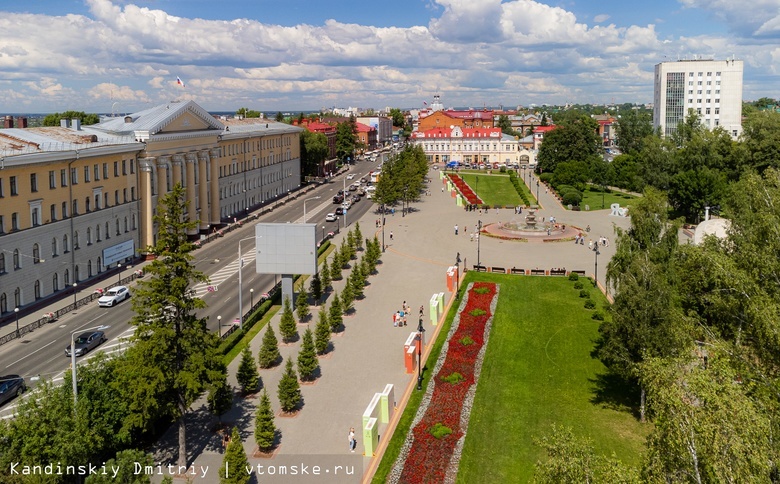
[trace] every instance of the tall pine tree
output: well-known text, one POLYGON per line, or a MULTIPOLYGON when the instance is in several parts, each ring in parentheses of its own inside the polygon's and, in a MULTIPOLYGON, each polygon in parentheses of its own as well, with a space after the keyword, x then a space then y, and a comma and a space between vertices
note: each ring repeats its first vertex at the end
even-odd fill
POLYGON ((323 292, 327 291, 331 284, 331 275, 329 267, 326 261, 323 264, 319 274, 321 283, 321 287, 323 292))
POLYGON ((255 433, 255 440, 259 450, 266 453, 271 451, 275 445, 276 429, 274 422, 274 414, 272 410, 269 396, 266 389, 264 389, 256 412, 255 433))
POLYGON ((263 337, 262 344, 258 356, 258 361, 260 368, 266 369, 275 366, 281 357, 278 347, 278 341, 272 327, 269 323, 263 337))
POLYGON ((315 346, 318 356, 327 353, 331 336, 331 329, 327 312, 323 304, 318 315, 318 322, 315 328, 315 346))
POLYGON ((293 313, 289 297, 285 297, 282 316, 279 325, 279 330, 283 340, 286 344, 293 341, 298 337, 296 322, 293 313))
POLYGON ((302 340, 302 344, 297 359, 297 365, 299 376, 302 381, 312 381, 315 377, 315 373, 319 366, 315 348, 313 334, 310 328, 307 328, 304 333, 302 340))
POLYGON ((337 281, 342 279, 343 264, 341 252, 339 249, 335 249, 333 253, 333 257, 331 265, 331 269, 330 273, 332 281, 337 281))
POLYGON ((255 361, 249 346, 246 346, 242 352, 241 359, 236 376, 238 383, 243 393, 251 393, 258 389, 259 381, 259 375, 255 361))
POLYGON ((341 303, 339 298, 338 293, 334 293, 329 310, 329 319, 330 325, 332 332, 340 332, 343 328, 343 313, 341 303))
POLYGON ((361 250, 363 249, 363 237, 360 228, 359 222, 356 222, 354 228, 355 245, 356 249, 361 250))
POLYGON ((309 303, 308 305, 307 295, 302 283, 296 300, 296 311, 299 321, 303 322, 306 321, 310 314, 309 303))
POLYGON ((233 427, 230 441, 225 452, 222 466, 219 471, 220 480, 220 484, 245 484, 249 482, 250 477, 246 470, 248 463, 247 455, 244 450, 242 441, 237 427, 233 427))
POLYGON ((291 356, 286 362, 285 370, 279 382, 277 391, 281 409, 287 413, 295 411, 298 407, 301 401, 301 393, 297 375, 293 365, 291 356))
POLYGON ((353 278, 353 274, 347 277, 346 283, 342 291, 341 296, 341 305, 342 313, 345 314, 353 309, 354 297, 353 283, 351 282, 353 278))
MULTIPOLYGON (((323 287, 321 279, 319 274, 314 274, 311 280, 310 287, 310 293, 315 305, 319 305, 323 294, 323 287)), ((326 263, 324 267, 328 267, 326 263)))

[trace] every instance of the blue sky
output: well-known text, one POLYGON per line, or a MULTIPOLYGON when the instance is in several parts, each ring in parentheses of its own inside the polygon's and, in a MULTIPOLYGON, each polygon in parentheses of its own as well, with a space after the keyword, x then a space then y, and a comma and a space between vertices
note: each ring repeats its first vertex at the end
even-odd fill
POLYGON ((419 107, 437 91, 447 106, 508 106, 561 103, 651 102, 653 65, 659 62, 700 55, 721 59, 733 56, 745 62, 744 98, 777 97, 780 50, 780 1, 753 0, 749 3, 724 0, 591 1, 515 0, 399 0, 390 2, 294 0, 39 0, 0 3, 0 96, 4 112, 47 112, 71 109, 102 112, 131 112, 175 98, 192 99, 211 110, 232 110, 242 106, 262 110, 309 110, 330 107, 419 107), (186 87, 176 85, 176 75, 184 80, 186 87))

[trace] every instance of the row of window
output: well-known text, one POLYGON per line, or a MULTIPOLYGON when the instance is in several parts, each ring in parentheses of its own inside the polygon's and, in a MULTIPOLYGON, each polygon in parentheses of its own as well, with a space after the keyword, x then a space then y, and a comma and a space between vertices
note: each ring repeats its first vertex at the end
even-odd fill
MULTIPOLYGON (((69 183, 73 185, 78 184, 78 169, 73 166, 70 170, 70 175, 69 179, 67 169, 59 169, 60 187, 66 187, 69 183)), ((84 166, 84 182, 91 182, 90 170, 94 175, 94 181, 101 181, 101 172, 99 163, 92 166, 84 166)), ((19 195, 19 181, 17 176, 11 176, 7 179, 11 196, 15 196, 19 195)), ((130 174, 135 174, 135 159, 121 161, 121 169, 122 175, 128 175, 128 165, 130 174)), ((30 174, 30 192, 35 193, 39 191, 38 176, 37 172, 30 174)), ((56 170, 51 170, 48 172, 49 184, 49 189, 57 189, 57 181, 56 170)), ((108 163, 102 163, 102 179, 109 179, 109 174, 108 163)), ((113 171, 114 177, 120 177, 120 163, 117 161, 113 163, 113 171)), ((0 177, 0 198, 5 196, 4 178, 0 177)))
POLYGON ((258 158, 253 157, 250 163, 250 160, 240 162, 234 161, 229 166, 219 166, 219 177, 225 177, 249 170, 253 170, 262 167, 269 166, 275 163, 287 161, 292 159, 291 151, 289 149, 284 153, 277 154, 271 153, 266 156, 258 158))
MULTIPOLYGON (((715 83, 716 87, 721 85, 721 81, 716 79, 715 83)), ((707 86, 711 86, 713 81, 709 80, 705 82, 707 86)), ((698 87, 703 85, 703 81, 699 80, 697 83, 698 87)), ((695 81, 688 81, 688 86, 694 86, 693 82, 695 81)))
MULTIPOLYGON (((41 253, 40 245, 36 242, 32 247, 32 255, 21 254, 18 248, 13 250, 3 249, 0 250, 0 275, 7 273, 6 253, 13 255, 11 260, 13 270, 18 270, 23 268, 23 258, 30 258, 35 265, 41 261, 40 253, 41 253)), ((88 246, 102 241, 104 235, 106 240, 111 239, 111 225, 108 221, 103 225, 97 224, 93 230, 91 226, 86 229, 86 242, 88 246)), ((68 234, 64 234, 61 240, 54 236, 51 241, 51 257, 56 257, 60 255, 60 250, 64 254, 70 252, 70 242, 68 234)), ((136 230, 137 226, 135 214, 132 214, 130 219, 124 217, 123 224, 119 219, 115 219, 114 227, 116 236, 120 236, 123 232, 125 233, 136 230)), ((80 235, 79 231, 75 231, 73 235, 73 249, 76 250, 80 249, 80 235)))
POLYGON ((499 151, 502 146, 504 147, 504 151, 517 151, 522 148, 520 145, 510 144, 504 144, 498 145, 494 143, 491 149, 491 145, 478 145, 466 144, 462 145, 458 144, 453 145, 445 144, 424 143, 423 146, 425 151, 438 151, 442 150, 447 151, 451 149, 454 151, 499 151))
POLYGON ((265 137, 258 140, 243 141, 229 144, 220 147, 220 157, 229 156, 252 152, 292 145, 293 136, 283 136, 281 137, 265 137), (246 151, 244 148, 246 145, 246 151))
MULTIPOLYGON (((689 105, 694 103, 694 99, 692 98, 688 98, 688 103, 689 105)), ((704 104, 711 104, 711 99, 707 98, 704 102, 704 104)), ((696 99, 696 103, 698 104, 702 104, 703 103, 702 99, 698 98, 700 99, 696 99)), ((720 99, 716 97, 714 105, 715 104, 720 104, 720 99)))
MULTIPOLYGON (((712 77, 712 72, 707 72, 706 75, 708 77, 712 77)), ((698 77, 703 77, 703 70, 702 72, 698 72, 698 77)), ((694 72, 689 72, 689 76, 687 77, 694 77, 694 72)), ((721 72, 716 72, 716 77, 720 77, 721 76, 721 72)))

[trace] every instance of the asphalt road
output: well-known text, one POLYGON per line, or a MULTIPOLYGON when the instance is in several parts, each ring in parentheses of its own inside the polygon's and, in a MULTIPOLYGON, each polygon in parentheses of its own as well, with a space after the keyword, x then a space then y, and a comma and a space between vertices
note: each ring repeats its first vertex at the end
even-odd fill
MULTIPOLYGON (((358 162, 348 171, 305 195, 262 216, 256 222, 252 222, 195 251, 195 267, 206 274, 217 291, 209 292, 205 286, 195 287, 197 294, 208 304, 198 315, 208 318, 208 328, 217 332, 220 325, 217 316, 221 316, 222 332, 237 320, 239 312, 238 269, 239 240, 248 239, 240 245, 243 261, 243 312, 265 292, 272 288, 276 281, 275 275, 257 274, 253 271, 254 243, 254 223, 261 222, 302 222, 306 199, 306 222, 319 225, 318 237, 344 228, 344 216, 335 222, 325 222, 326 213, 336 211, 331 199, 339 190, 366 175, 389 157, 385 153, 380 162, 358 162), (345 180, 350 173, 355 175, 354 180, 345 180)), ((125 339, 132 335, 133 328, 129 323, 133 315, 132 301, 126 300, 114 307, 101 309, 95 301, 61 318, 57 322, 43 327, 3 346, 0 355, 0 374, 18 374, 24 376, 29 387, 34 387, 40 379, 52 379, 55 383, 60 382, 71 361, 65 354, 65 349, 70 343, 71 335, 98 326, 107 326, 103 330, 109 340, 91 353, 78 359, 84 361, 100 351, 111 353, 123 350, 128 344, 125 339)), ((366 212, 374 209, 374 204, 365 197, 351 207, 347 215, 348 228, 366 212)), ((0 408, 0 418, 9 418, 18 402, 12 401, 0 408)), ((370 227, 363 228, 364 235, 370 234, 370 227)))

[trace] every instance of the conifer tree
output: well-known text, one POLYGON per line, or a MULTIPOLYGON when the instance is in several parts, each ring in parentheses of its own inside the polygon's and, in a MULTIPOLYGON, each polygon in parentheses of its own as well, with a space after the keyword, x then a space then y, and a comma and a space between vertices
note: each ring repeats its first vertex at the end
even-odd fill
POLYGON ((347 244, 350 248, 350 252, 354 251, 356 248, 357 244, 355 239, 355 235, 353 231, 354 230, 350 230, 347 235, 347 244))
POLYGON ((280 402, 280 406, 283 411, 288 413, 296 410, 300 403, 301 395, 297 374, 294 368, 292 358, 287 359, 285 370, 278 384, 278 397, 280 402))
POLYGON ((299 321, 303 322, 307 319, 310 314, 309 303, 308 305, 307 294, 303 287, 302 283, 296 300, 296 310, 297 316, 299 321))
MULTIPOLYGON (((311 296, 315 303, 315 305, 319 305, 321 299, 323 294, 323 286, 319 274, 314 274, 311 280, 310 286, 310 290, 311 296)), ((326 263, 324 267, 328 267, 326 263)))
POLYGON ((256 412, 255 435, 255 440, 259 450, 262 452, 268 452, 272 450, 275 444, 276 428, 274 422, 274 414, 272 410, 269 396, 266 389, 264 389, 256 412))
POLYGON ((341 252, 338 249, 334 250, 330 273, 332 281, 337 281, 342 279, 343 263, 341 257, 341 252))
POLYGON ((269 323, 267 327, 258 356, 258 362, 260 367, 265 369, 273 367, 279 360, 281 356, 278 347, 278 340, 271 325, 269 323))
POLYGON ((361 258, 360 265, 360 270, 363 277, 364 283, 367 281, 372 272, 369 261, 369 258, 365 256, 361 258))
POLYGON ((327 313, 323 304, 318 315, 318 322, 315 328, 315 347, 318 355, 322 355, 327 352, 330 341, 331 333, 331 329, 327 313))
POLYGON ((341 293, 341 305, 342 313, 346 314, 354 308, 353 304, 355 299, 352 280, 353 276, 351 273, 347 278, 346 283, 341 293))
POLYGON ((230 442, 227 447, 219 473, 220 479, 220 484, 245 484, 249 482, 250 476, 245 470, 248 465, 248 461, 239 432, 237 427, 233 427, 230 442))
POLYGON ((360 228, 359 222, 356 222, 354 228, 354 235, 355 245, 356 249, 361 250, 363 249, 363 239, 362 234, 360 228))
POLYGON ((349 281, 354 299, 360 299, 364 297, 365 276, 362 271, 362 260, 361 263, 357 263, 355 264, 349 281))
POLYGON ((279 325, 279 329, 282 339, 286 343, 288 343, 295 340, 298 335, 296 321, 295 321, 289 297, 285 297, 283 308, 283 311, 279 325))
POLYGON ((339 298, 338 293, 334 293, 329 310, 329 319, 330 325, 332 332, 337 332, 341 330, 343 322, 342 311, 341 303, 339 298))
POLYGON ((326 261, 322 267, 319 274, 320 278, 322 291, 325 292, 331 285, 331 275, 329 267, 326 261))
POLYGON ((211 383, 207 400, 209 411, 221 420, 221 415, 228 411, 232 407, 233 399, 232 389, 228 383, 226 376, 211 383))
POLYGON ((246 393, 250 393, 254 391, 258 388, 259 380, 259 375, 256 364, 249 346, 246 346, 241 354, 241 360, 237 372, 236 377, 242 392, 246 393))
POLYGON ((313 380, 315 376, 315 372, 319 366, 315 348, 313 334, 310 328, 307 328, 304 333, 302 339, 302 344, 297 359, 297 363, 298 373, 302 381, 309 381, 313 380))

